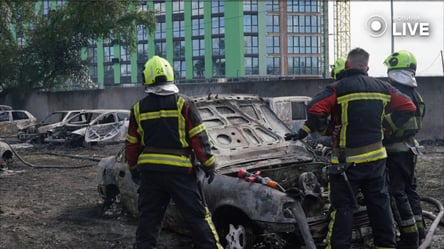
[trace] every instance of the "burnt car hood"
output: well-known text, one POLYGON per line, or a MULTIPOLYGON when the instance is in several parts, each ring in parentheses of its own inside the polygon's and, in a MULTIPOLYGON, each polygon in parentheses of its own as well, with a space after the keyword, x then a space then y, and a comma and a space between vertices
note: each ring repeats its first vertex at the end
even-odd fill
POLYGON ((199 111, 208 133, 211 142, 212 150, 215 155, 217 164, 217 171, 222 174, 228 174, 237 172, 240 167, 247 169, 257 169, 263 167, 271 167, 289 163, 300 162, 308 162, 313 161, 313 157, 300 142, 288 142, 284 140, 284 134, 292 131, 276 116, 265 100, 255 95, 236 95, 224 94, 222 95, 211 95, 192 98, 199 111))

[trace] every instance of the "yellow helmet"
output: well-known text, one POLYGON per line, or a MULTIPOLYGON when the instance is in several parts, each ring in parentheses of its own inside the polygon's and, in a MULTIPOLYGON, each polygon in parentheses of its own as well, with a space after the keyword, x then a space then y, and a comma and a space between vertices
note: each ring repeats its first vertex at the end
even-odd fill
POLYGON ((173 83, 174 79, 174 73, 173 69, 170 64, 167 60, 158 56, 154 56, 148 60, 145 64, 144 69, 142 73, 143 82, 145 86, 151 86, 164 83, 173 83))
POLYGON ((416 72, 417 62, 415 56, 410 52, 406 50, 402 50, 389 55, 384 61, 384 63, 387 67, 388 71, 395 69, 405 69, 413 71, 411 72, 416 72))
POLYGON ((338 75, 345 71, 345 66, 346 60, 343 58, 338 58, 332 66, 331 77, 335 80, 339 79, 338 75))

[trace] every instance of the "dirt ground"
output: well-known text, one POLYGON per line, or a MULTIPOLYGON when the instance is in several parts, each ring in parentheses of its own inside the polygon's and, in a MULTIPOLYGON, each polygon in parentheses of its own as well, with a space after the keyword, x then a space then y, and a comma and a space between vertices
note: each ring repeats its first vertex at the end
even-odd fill
MULTIPOLYGON (((101 199, 97 191, 96 168, 97 160, 108 155, 114 155, 121 145, 98 145, 88 149, 82 148, 66 148, 62 146, 46 146, 17 148, 17 153, 22 160, 16 157, 13 166, 6 171, 0 171, 0 249, 69 249, 73 248, 94 249, 122 249, 131 248, 134 241, 136 226, 136 220, 126 215, 121 215, 117 217, 102 217, 100 210, 101 199)), ((419 193, 424 196, 429 196, 444 202, 444 146, 426 145, 424 154, 419 158, 418 169, 419 193)), ((189 238, 167 231, 162 231, 159 249, 168 248, 175 248, 180 249, 191 248, 191 243, 189 238)), ((444 249, 444 227, 440 225, 432 243, 432 249, 444 249)))

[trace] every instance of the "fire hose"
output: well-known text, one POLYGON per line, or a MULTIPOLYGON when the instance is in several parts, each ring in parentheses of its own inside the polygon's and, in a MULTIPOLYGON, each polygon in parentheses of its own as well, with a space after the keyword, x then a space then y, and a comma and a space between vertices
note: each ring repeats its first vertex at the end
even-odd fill
POLYGON ((435 199, 430 197, 422 197, 421 200, 424 201, 434 204, 439 210, 439 213, 437 214, 428 231, 426 237, 423 242, 419 247, 418 249, 425 249, 429 247, 432 241, 434 233, 437 227, 440 223, 444 215, 444 208, 442 204, 442 203, 435 199))

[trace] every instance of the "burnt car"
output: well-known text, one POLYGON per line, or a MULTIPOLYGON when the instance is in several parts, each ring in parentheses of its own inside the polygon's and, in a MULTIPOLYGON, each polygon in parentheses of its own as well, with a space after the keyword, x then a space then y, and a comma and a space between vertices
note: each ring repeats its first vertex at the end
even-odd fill
POLYGON ((125 140, 128 127, 130 111, 128 110, 114 109, 96 109, 92 110, 86 110, 74 115, 62 126, 53 130, 49 137, 55 141, 62 141, 69 146, 80 146, 82 145, 87 146, 93 144, 107 142, 120 142, 125 140))
POLYGON ((0 141, 0 170, 7 170, 12 163, 13 161, 13 151, 10 145, 7 143, 3 141, 0 141))
MULTIPOLYGON (((313 248, 325 246, 324 240, 328 229, 329 205, 327 195, 327 186, 324 174, 326 162, 318 157, 316 151, 301 141, 285 141, 284 135, 292 131, 272 110, 268 101, 255 95, 212 95, 192 98, 199 111, 208 133, 217 164, 215 180, 210 184, 201 180, 204 195, 223 246, 227 248, 313 248)), ((104 158, 98 163, 98 190, 103 199, 105 209, 117 201, 131 214, 137 216, 137 184, 132 180, 125 158, 125 151, 123 146, 118 155, 104 158)), ((371 234, 364 205, 356 209, 353 239, 355 243, 371 243, 371 234)), ((178 232, 184 232, 181 218, 171 200, 163 225, 178 232)), ((204 178, 202 172, 198 170, 200 178, 204 178)))
POLYGON ((22 128, 32 124, 35 124, 37 121, 36 117, 29 112, 25 110, 1 110, 0 113, 0 133, 3 135, 14 135, 22 128))
POLYGON ((77 114, 85 110, 60 110, 51 113, 47 116, 40 122, 36 124, 32 124, 22 128, 17 133, 17 137, 19 141, 24 142, 28 142, 26 141, 32 142, 41 143, 49 139, 49 137, 52 133, 54 129, 64 126, 67 121, 72 117, 77 114))

